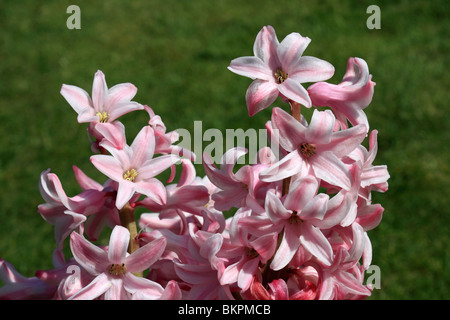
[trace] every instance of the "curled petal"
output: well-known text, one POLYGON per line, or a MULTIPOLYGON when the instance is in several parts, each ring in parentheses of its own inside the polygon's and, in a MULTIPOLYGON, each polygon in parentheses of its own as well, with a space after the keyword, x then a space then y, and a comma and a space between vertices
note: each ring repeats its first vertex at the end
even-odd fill
POLYGON ((91 98, 88 93, 84 90, 76 86, 63 84, 60 93, 67 101, 75 111, 79 114, 86 108, 91 108, 92 104, 91 98))
POLYGON ((121 226, 116 226, 113 230, 111 234, 110 239, 108 253, 108 258, 111 263, 117 264, 122 263, 125 259, 130 238, 130 232, 125 228, 121 226))
POLYGON ((248 111, 249 116, 252 116, 264 109, 269 107, 277 98, 279 94, 278 88, 276 84, 271 81, 262 80, 256 79, 258 80, 254 80, 248 88, 246 94, 246 100, 248 111))

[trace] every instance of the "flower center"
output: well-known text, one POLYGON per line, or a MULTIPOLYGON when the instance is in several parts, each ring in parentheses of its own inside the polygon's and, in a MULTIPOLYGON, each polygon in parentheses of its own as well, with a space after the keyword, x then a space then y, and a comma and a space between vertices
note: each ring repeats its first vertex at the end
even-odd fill
POLYGON ((135 178, 137 177, 138 173, 135 169, 131 169, 124 172, 123 177, 124 180, 128 180, 129 181, 134 182, 135 178))
POLYGON ((302 143, 299 148, 301 153, 307 157, 309 158, 310 157, 315 154, 316 150, 315 146, 312 145, 307 143, 302 143))
POLYGON ((246 249, 246 253, 247 257, 251 258, 255 258, 259 256, 259 254, 255 249, 247 247, 246 249))
POLYGON ((104 111, 102 112, 97 112, 96 114, 99 118, 99 122, 102 123, 106 123, 108 121, 109 117, 108 113, 104 111))
POLYGON ((282 83, 288 78, 288 74, 283 71, 284 70, 278 69, 274 75, 277 83, 280 84, 282 83))
POLYGON ((291 215, 289 219, 289 223, 291 224, 295 224, 303 222, 302 221, 300 217, 299 218, 297 211, 294 210, 291 215))
POLYGON ((123 276, 126 272, 126 267, 124 263, 120 264, 112 264, 109 269, 109 273, 114 276, 123 276))

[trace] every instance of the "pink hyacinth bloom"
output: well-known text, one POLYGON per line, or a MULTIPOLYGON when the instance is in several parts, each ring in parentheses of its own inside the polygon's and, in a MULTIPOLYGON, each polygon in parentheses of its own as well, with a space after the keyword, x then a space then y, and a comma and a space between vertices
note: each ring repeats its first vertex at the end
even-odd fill
MULTIPOLYGON (((373 129, 369 136, 369 151, 364 146, 360 145, 347 156, 347 157, 361 166, 361 184, 362 190, 359 191, 364 198, 368 199, 371 190, 375 190, 381 192, 385 192, 388 188, 388 184, 387 180, 391 177, 390 176, 386 165, 373 165, 378 149, 378 145, 377 141, 378 131, 373 129)), ((348 162, 348 158, 343 161, 348 162)))
POLYGON ((92 99, 86 91, 76 86, 63 84, 60 93, 78 114, 77 119, 79 123, 90 123, 89 128, 89 132, 98 140, 103 137, 108 140, 116 146, 116 148, 120 148, 124 143, 123 125, 119 122, 114 120, 125 114, 137 110, 142 110, 144 107, 140 104, 131 100, 136 95, 137 89, 133 84, 129 83, 118 84, 108 89, 103 72, 98 70, 94 77, 92 92, 92 99))
POLYGON ((86 91, 76 86, 63 84, 60 92, 78 114, 78 123, 94 122, 107 123, 112 122, 121 116, 129 112, 136 110, 142 110, 143 106, 136 102, 131 101, 138 89, 131 83, 124 83, 116 85, 109 89, 108 88, 105 80, 105 76, 102 71, 98 70, 94 77, 92 92, 92 99, 86 91))
POLYGON ((332 109, 343 128, 348 128, 347 119, 352 125, 363 124, 369 129, 369 125, 367 117, 363 110, 369 105, 373 97, 375 82, 371 81, 372 76, 370 75, 367 62, 360 58, 349 58, 347 66, 347 70, 341 82, 337 85, 324 82, 319 82, 312 85, 307 90, 311 98, 313 105, 321 107, 326 105, 332 109))
POLYGON ((118 188, 116 202, 117 209, 121 209, 132 198, 135 193, 144 194, 160 204, 165 203, 166 199, 166 190, 163 184, 159 180, 154 177, 162 172, 177 162, 179 157, 171 154, 153 158, 155 145, 154 130, 149 126, 145 126, 137 135, 131 146, 126 145, 123 149, 119 150, 115 148, 108 143, 101 143, 102 146, 113 155, 95 155, 90 158, 95 167, 111 179, 119 183, 118 188))
POLYGON ((196 158, 195 153, 187 149, 173 144, 179 140, 179 133, 175 131, 166 132, 166 127, 162 120, 160 116, 155 114, 153 110, 148 106, 144 105, 144 110, 148 113, 150 118, 149 125, 154 129, 155 135, 155 154, 176 154, 182 157, 187 158, 194 162, 196 158))
POLYGON ((243 217, 249 216, 252 211, 240 208, 233 217, 229 226, 229 232, 230 236, 228 240, 226 238, 219 255, 229 260, 229 264, 225 269, 220 280, 221 284, 231 284, 236 283, 242 291, 246 291, 252 283, 254 276, 260 276, 259 267, 268 262, 276 250, 278 234, 275 232, 268 233, 260 236, 255 236, 248 232, 248 229, 240 225, 239 220, 243 217))
MULTIPOLYGON (((85 230, 84 230, 91 241, 96 241, 100 235, 104 227, 108 225, 112 230, 115 226, 120 224, 120 221, 117 209, 115 205, 116 198, 115 189, 116 182, 109 179, 102 185, 96 181, 87 176, 82 170, 75 166, 73 166, 75 177, 78 183, 83 190, 87 192, 95 192, 100 195, 100 197, 97 202, 91 202, 91 205, 97 205, 97 206, 95 211, 90 214, 88 219, 85 223, 85 230), (102 206, 98 206, 98 205, 103 204, 102 206)), ((86 203, 89 203, 87 198, 86 203)))
POLYGON ((278 230, 284 230, 282 240, 270 266, 274 270, 279 270, 283 268, 290 262, 297 250, 301 245, 306 249, 322 263, 325 265, 331 265, 333 260, 333 253, 331 245, 320 229, 315 224, 323 219, 327 209, 328 195, 324 194, 317 194, 319 185, 316 179, 311 176, 306 176, 297 180, 291 185, 291 189, 283 201, 272 192, 268 192, 265 205, 268 216, 278 230))
POLYGON ((50 172, 50 168, 41 173, 39 184, 39 188, 41 195, 46 202, 38 206, 38 211, 44 220, 50 224, 55 226, 54 234, 57 245, 55 254, 62 256, 62 252, 64 241, 71 232, 78 228, 81 233, 84 229, 83 223, 86 221, 86 216, 98 211, 102 207, 104 202, 102 193, 97 190, 92 189, 84 191, 78 195, 71 197, 67 196, 57 175, 50 172))
POLYGON ((252 116, 258 112, 270 106, 276 99, 280 95, 285 98, 292 100, 308 107, 311 107, 311 101, 307 91, 300 83, 322 81, 329 79, 334 73, 334 67, 329 63, 323 60, 309 56, 301 56, 311 40, 307 37, 303 37, 297 33, 292 33, 285 37, 283 41, 279 44, 274 28, 270 26, 264 26, 257 36, 253 48, 254 56, 250 56, 237 58, 231 61, 228 69, 237 74, 255 79, 249 87, 246 94, 246 99, 249 115, 252 116))
POLYGON ((359 125, 342 131, 334 132, 335 118, 330 110, 322 111, 314 110, 310 124, 306 126, 280 108, 276 107, 273 110, 271 125, 279 131, 279 143, 288 153, 285 157, 260 174, 261 179, 268 182, 280 180, 301 173, 308 173, 310 166, 316 177, 341 188, 348 190, 350 189, 352 177, 346 165, 342 162, 341 158, 347 155, 357 147, 365 138, 367 131, 365 125, 359 125))
MULTIPOLYGON (((71 249, 75 259, 83 268, 96 277, 89 284, 70 297, 70 299, 83 300, 89 300, 98 298, 103 295, 106 300, 131 299, 137 292, 142 298, 149 299, 160 299, 164 293, 164 289, 160 284, 141 277, 135 276, 133 273, 141 272, 148 268, 158 260, 164 251, 167 241, 163 238, 158 239, 140 248, 131 254, 127 254, 127 248, 129 243, 130 235, 128 230, 121 226, 116 226, 112 232, 109 244, 109 247, 107 251, 94 245, 88 241, 81 235, 75 232, 71 234, 70 241, 71 249)), ((172 286, 169 290, 173 290, 173 297, 177 297, 180 293, 172 286)))

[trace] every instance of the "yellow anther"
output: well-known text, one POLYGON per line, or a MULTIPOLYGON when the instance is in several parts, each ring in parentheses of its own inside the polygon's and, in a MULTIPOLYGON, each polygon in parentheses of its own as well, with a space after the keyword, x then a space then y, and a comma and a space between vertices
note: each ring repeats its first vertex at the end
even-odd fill
POLYGON ((138 174, 138 172, 134 169, 129 169, 131 170, 127 170, 123 175, 123 179, 126 180, 133 182, 137 176, 138 174))
POLYGON ((99 118, 99 122, 102 123, 106 123, 108 121, 109 117, 108 113, 104 111, 102 112, 97 112, 96 114, 99 118))

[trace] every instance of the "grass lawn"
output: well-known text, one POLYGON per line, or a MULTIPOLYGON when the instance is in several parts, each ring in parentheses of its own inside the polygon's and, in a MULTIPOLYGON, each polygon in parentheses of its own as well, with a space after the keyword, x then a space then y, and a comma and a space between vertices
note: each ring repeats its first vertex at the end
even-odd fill
MULTIPOLYGON (((150 105, 161 117, 170 131, 181 127, 192 131, 194 121, 203 120, 203 128, 234 129, 263 128, 270 115, 269 108, 251 118, 247 116, 244 96, 251 79, 237 76, 226 69, 230 61, 239 56, 251 55, 255 36, 263 25, 273 25, 281 41, 289 32, 297 32, 313 40, 304 53, 331 62, 336 68, 335 76, 329 82, 338 83, 344 74, 348 57, 354 56, 366 59, 376 84, 374 99, 366 111, 372 129, 378 129, 379 150, 375 164, 387 164, 391 176, 388 193, 374 195, 374 200, 386 208, 381 225, 369 233, 373 248, 373 262, 381 269, 381 289, 374 291, 370 299, 450 299, 450 236, 450 108, 447 101, 450 85, 449 68, 450 26, 448 22, 450 7, 447 1, 342 1, 194 0, 76 1, 81 10, 81 30, 70 30, 66 27, 67 9, 74 1, 0 1, 0 257, 12 263, 23 275, 32 276, 37 269, 52 268, 51 254, 54 248, 52 227, 44 222, 37 212, 37 205, 43 202, 38 189, 39 174, 48 167, 58 175, 68 195, 79 193, 72 170, 74 164, 102 183, 105 179, 89 162, 90 152, 84 126, 77 123, 76 114, 59 93, 62 83, 77 85, 90 92, 94 73, 99 69, 105 73, 108 85, 131 81, 139 88, 135 101, 150 105), (366 7, 375 3, 381 8, 381 29, 368 30, 366 7)), ((145 113, 136 112, 123 117, 130 141, 147 120, 145 113)), ((203 169, 198 165, 198 174, 203 175, 203 169)))

